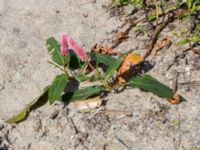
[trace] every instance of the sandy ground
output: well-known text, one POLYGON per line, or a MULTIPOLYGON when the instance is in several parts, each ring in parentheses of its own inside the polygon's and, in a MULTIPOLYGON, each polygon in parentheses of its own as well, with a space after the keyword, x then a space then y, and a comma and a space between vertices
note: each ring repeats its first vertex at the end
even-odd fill
MULTIPOLYGON (((181 28, 189 29, 190 23, 182 23, 180 20, 173 23, 161 33, 161 37, 169 36, 174 42, 170 48, 159 52, 156 58, 150 58, 155 65, 148 73, 155 77, 160 81, 172 87, 173 81, 178 72, 178 92, 185 97, 187 101, 176 106, 169 104, 166 100, 153 95, 149 93, 142 92, 137 89, 128 89, 123 92, 118 94, 112 93, 105 98, 106 104, 98 112, 92 113, 81 113, 72 107, 61 104, 56 104, 52 106, 46 105, 39 109, 32 112, 27 120, 15 126, 7 125, 4 121, 17 113, 31 100, 35 98, 41 93, 42 89, 52 81, 55 75, 60 72, 46 62, 50 59, 45 46, 45 42, 48 37, 53 36, 58 39, 62 32, 66 33, 78 41, 88 51, 96 42, 107 44, 107 39, 112 36, 112 32, 119 28, 123 20, 124 16, 112 16, 104 7, 109 5, 111 1, 103 0, 99 1, 89 0, 72 1, 68 0, 28 0, 0 0, 0 71, 0 150, 13 149, 38 150, 42 149, 51 150, 80 150, 84 149, 95 150, 151 150, 155 149, 162 150, 189 150, 196 149, 200 144, 200 87, 200 57, 190 52, 183 53, 184 47, 179 47, 175 44, 178 39, 169 31, 174 30, 178 32, 181 28), (103 110, 129 111, 132 116, 106 114, 103 110), (175 64, 173 63, 176 55, 180 55, 175 64), (58 113, 57 118, 51 118, 54 113, 58 113), (169 64, 173 64, 170 69, 169 64)), ((131 31, 129 39, 116 48, 123 52, 131 49, 135 49, 143 51, 146 41, 144 36, 136 36, 136 31, 131 31)))

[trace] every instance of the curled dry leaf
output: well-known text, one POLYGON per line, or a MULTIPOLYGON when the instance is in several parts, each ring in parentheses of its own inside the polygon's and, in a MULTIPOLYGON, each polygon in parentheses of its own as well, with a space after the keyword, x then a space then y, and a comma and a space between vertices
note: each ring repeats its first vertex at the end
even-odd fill
POLYGON ((179 104, 181 100, 181 99, 180 95, 177 94, 173 97, 175 98, 169 99, 169 102, 172 104, 179 104))
POLYGON ((120 43, 124 41, 124 40, 128 38, 128 36, 126 32, 118 32, 113 38, 113 43, 120 43))
POLYGON ((110 47, 103 46, 95 44, 91 49, 92 52, 97 52, 97 53, 110 55, 119 56, 121 53, 118 51, 110 47))
POLYGON ((141 63, 141 61, 142 63, 144 59, 143 58, 140 54, 134 54, 131 52, 132 53, 128 53, 121 65, 118 71, 117 77, 118 76, 117 80, 118 84, 122 84, 125 83, 126 77, 128 76, 129 72, 132 68, 133 67, 141 63))
POLYGON ((171 46, 172 42, 169 38, 166 37, 164 38, 155 45, 153 51, 154 49, 154 56, 156 56, 157 52, 164 48, 167 48, 171 46))
POLYGON ((100 107, 102 104, 102 99, 98 96, 99 97, 92 98, 82 101, 77 101, 73 102, 73 104, 75 107, 76 108, 79 110, 87 110, 85 109, 89 110, 87 109, 92 109, 100 107))
POLYGON ((121 65, 118 72, 118 75, 122 75, 123 74, 129 70, 131 69, 131 67, 136 65, 142 62, 143 61, 143 57, 139 54, 136 54, 128 53, 121 65))
POLYGON ((200 50, 199 49, 195 49, 193 48, 192 50, 194 54, 200 55, 200 50))

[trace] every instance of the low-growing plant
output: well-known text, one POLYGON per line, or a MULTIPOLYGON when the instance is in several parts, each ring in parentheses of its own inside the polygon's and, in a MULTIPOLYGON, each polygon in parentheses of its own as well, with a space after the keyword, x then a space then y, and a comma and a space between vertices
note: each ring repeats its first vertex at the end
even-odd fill
POLYGON ((189 35, 189 37, 186 37, 179 41, 177 44, 180 46, 188 44, 190 45, 194 44, 198 44, 199 46, 200 42, 200 24, 198 24, 195 29, 192 33, 192 34, 189 35))
POLYGON ((140 89, 147 92, 151 92, 156 95, 167 99, 172 103, 179 103, 183 98, 177 94, 174 93, 172 89, 165 85, 160 82, 149 75, 143 73, 142 69, 145 62, 144 58, 139 54, 134 53, 131 51, 123 54, 119 53, 114 53, 112 49, 106 48, 102 50, 109 50, 109 53, 103 52, 101 54, 100 50, 94 50, 90 52, 86 53, 73 39, 63 34, 61 37, 61 42, 59 43, 55 38, 51 37, 46 41, 47 50, 51 56, 52 61, 51 63, 60 70, 60 74, 56 76, 52 83, 44 88, 44 92, 36 99, 32 101, 17 115, 7 121, 9 123, 17 123, 22 121, 26 119, 30 111, 44 105, 48 100, 50 105, 57 101, 68 103, 76 101, 85 100, 92 97, 98 96, 102 96, 106 93, 113 91, 118 91, 127 87, 127 86, 140 89), (84 83, 91 83, 92 85, 81 88, 84 83), (75 86, 76 88, 71 88, 71 85, 75 86), (117 54, 114 56, 111 54, 117 54))
POLYGON ((198 6, 199 3, 200 5, 200 0, 187 0, 186 3, 188 9, 188 13, 191 15, 197 12, 198 6))
POLYGON ((129 4, 133 5, 137 7, 141 7, 143 3, 143 0, 115 0, 115 3, 119 6, 128 5, 129 4))

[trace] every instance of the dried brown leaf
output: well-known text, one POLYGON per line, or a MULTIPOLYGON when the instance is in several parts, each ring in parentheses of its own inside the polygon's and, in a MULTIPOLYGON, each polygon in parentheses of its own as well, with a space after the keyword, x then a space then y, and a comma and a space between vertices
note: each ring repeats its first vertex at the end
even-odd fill
POLYGON ((169 99, 169 102, 172 104, 179 104, 181 102, 181 98, 180 95, 176 94, 173 99, 169 99))
POLYGON ((154 56, 156 56, 157 52, 164 48, 167 48, 171 46, 172 42, 169 38, 166 37, 164 38, 155 45, 153 51, 154 49, 154 56))
POLYGON ((96 43, 91 49, 92 52, 96 52, 102 54, 110 55, 119 56, 121 53, 118 51, 110 47, 104 46, 99 45, 99 47, 96 43))
POLYGON ((113 41, 113 43, 120 43, 124 41, 124 40, 128 38, 128 37, 127 33, 123 32, 119 32, 114 36, 113 41))
POLYGON ((143 58, 140 54, 134 54, 131 52, 129 53, 128 53, 121 65, 118 71, 117 78, 117 84, 120 85, 125 83, 126 82, 126 78, 128 78, 129 74, 129 72, 132 68, 133 67, 141 63, 141 61, 142 63, 144 59, 143 58))
POLYGON ((73 104, 75 107, 76 108, 79 110, 93 109, 96 108, 100 107, 102 104, 102 99, 98 96, 99 97, 92 98, 82 101, 77 101, 73 102, 73 104))

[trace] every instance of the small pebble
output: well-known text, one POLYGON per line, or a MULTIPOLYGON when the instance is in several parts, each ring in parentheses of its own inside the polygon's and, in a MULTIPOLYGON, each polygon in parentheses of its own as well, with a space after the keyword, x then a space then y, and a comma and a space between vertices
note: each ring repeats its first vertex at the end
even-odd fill
POLYGON ((83 13, 83 17, 87 18, 88 16, 88 14, 84 13, 83 13))

